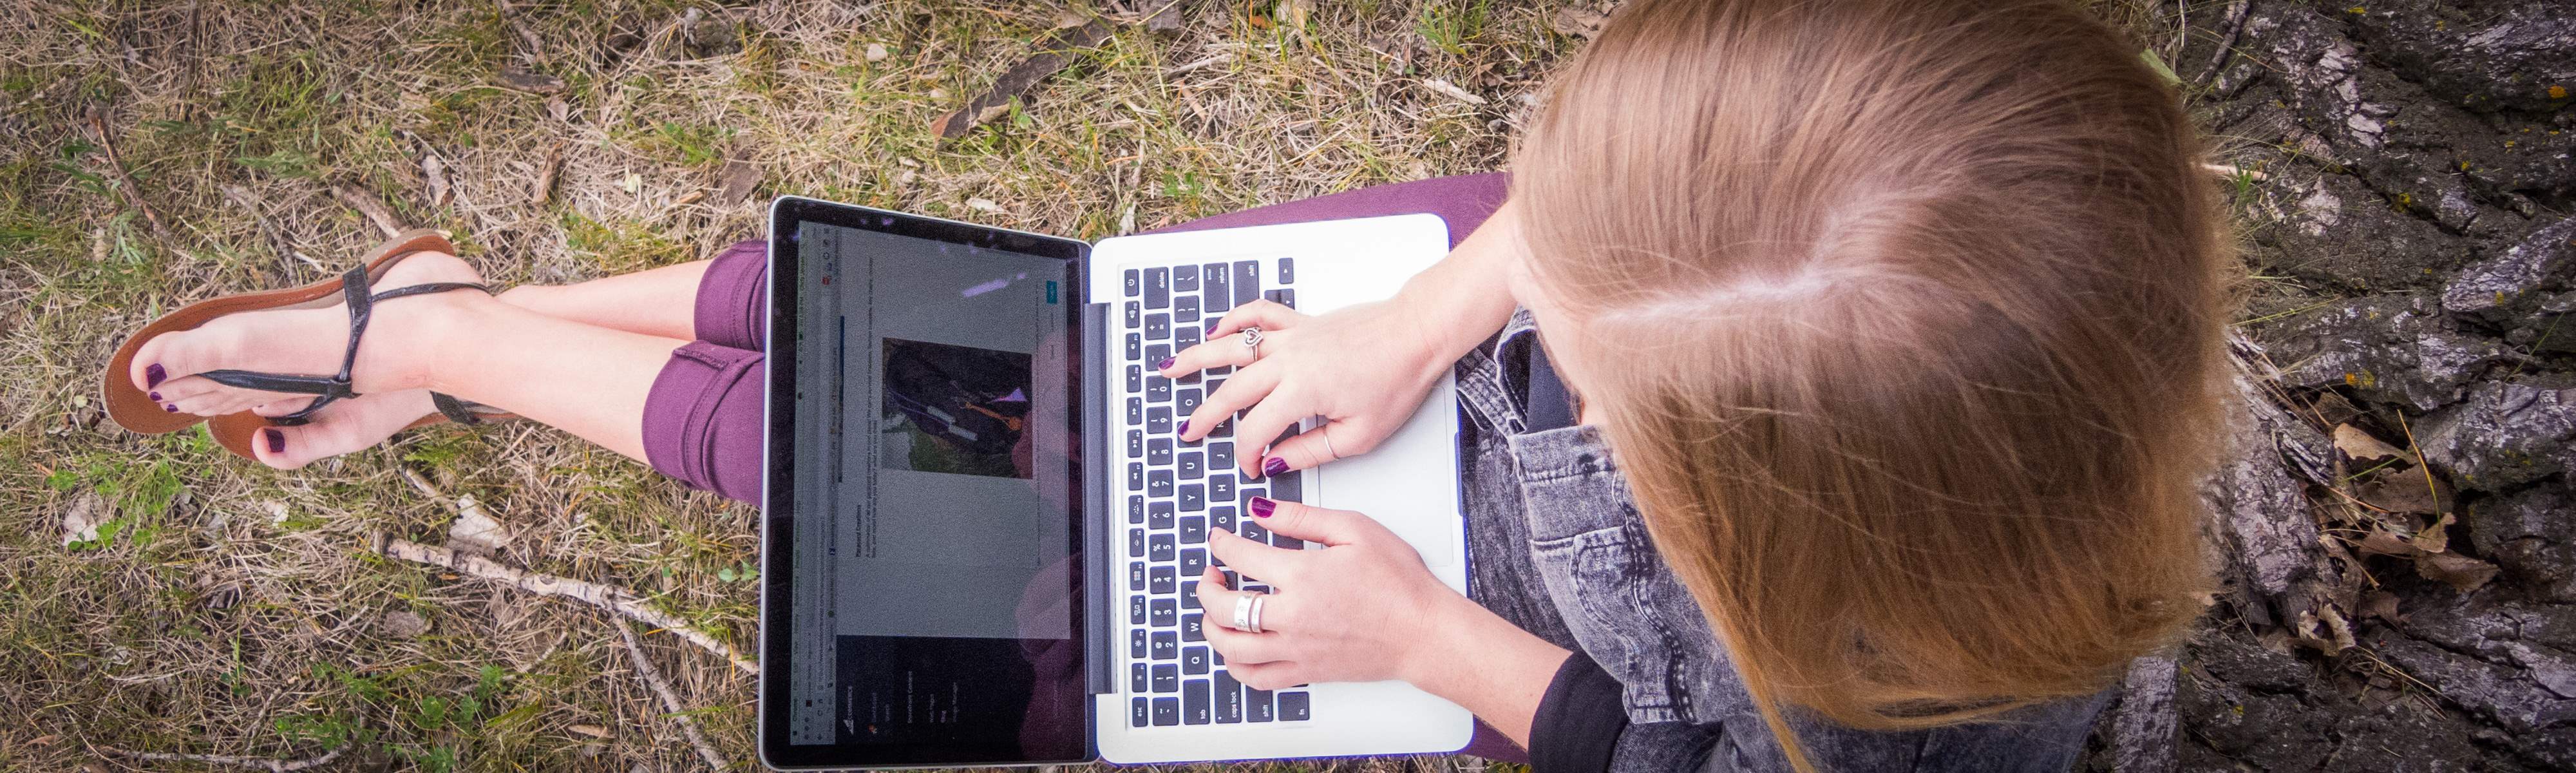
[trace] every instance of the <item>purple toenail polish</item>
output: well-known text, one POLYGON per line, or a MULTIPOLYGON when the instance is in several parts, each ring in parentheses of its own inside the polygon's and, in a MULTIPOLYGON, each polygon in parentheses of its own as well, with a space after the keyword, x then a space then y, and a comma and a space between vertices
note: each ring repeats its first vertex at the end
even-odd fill
POLYGON ((1266 497, 1256 496, 1251 498, 1248 504, 1249 509, 1256 517, 1263 518, 1272 517, 1278 503, 1266 497))
POLYGON ((147 388, 154 387, 166 380, 166 371, 161 364, 154 363, 147 366, 146 372, 147 388))
POLYGON ((157 391, 147 393, 148 398, 157 402, 161 400, 162 398, 157 391))
POLYGON ((178 412, 178 408, 173 404, 164 404, 165 412, 174 413, 178 412))
POLYGON ((1159 362, 1156 367, 1157 370, 1165 370, 1171 368, 1176 361, 1176 358, 1168 357, 1159 362))
POLYGON ((262 433, 266 441, 270 453, 283 453, 285 446, 285 439, 282 433, 275 429, 263 429, 262 433))
POLYGON ((1281 457, 1268 457, 1261 467, 1264 478, 1278 475, 1289 471, 1289 465, 1281 457))

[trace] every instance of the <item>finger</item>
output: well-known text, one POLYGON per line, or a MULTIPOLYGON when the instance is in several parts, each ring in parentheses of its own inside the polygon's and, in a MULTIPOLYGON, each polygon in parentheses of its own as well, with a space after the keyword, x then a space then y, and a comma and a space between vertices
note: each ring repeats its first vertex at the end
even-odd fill
MULTIPOLYGON (((1227 532, 1211 529, 1208 536, 1210 552, 1215 559, 1241 575, 1272 585, 1285 586, 1284 576, 1295 572, 1296 561, 1300 560, 1302 551, 1277 548, 1227 532)), ((1222 608, 1230 615, 1232 601, 1229 597, 1222 608)))
POLYGON ((1267 632, 1258 634, 1244 632, 1221 626, 1203 626, 1206 642, 1225 658, 1225 668, 1232 669, 1245 665, 1252 665, 1283 661, 1292 655, 1292 647, 1280 634, 1267 632))
POLYGON ((1270 451, 1277 441, 1296 430, 1296 424, 1314 413, 1305 401, 1270 399, 1257 404, 1237 421, 1236 429, 1238 466, 1247 478, 1264 477, 1273 472, 1266 465, 1270 451))
POLYGON ((1229 653, 1226 668, 1239 682, 1252 689, 1269 691, 1293 687, 1312 681, 1303 677, 1302 668, 1297 662, 1284 660, 1247 662, 1238 665, 1233 654, 1229 653))
POLYGON ((1206 396, 1201 404, 1184 422, 1177 434, 1183 441, 1196 441, 1203 438, 1238 412, 1271 396, 1280 381, 1280 369, 1255 363, 1226 378, 1220 388, 1206 396))
POLYGON ((1291 327, 1305 319, 1306 315, 1286 306, 1267 299, 1261 299, 1236 307, 1211 323, 1204 330, 1205 337, 1212 340, 1219 336, 1231 334, 1248 326, 1260 326, 1266 331, 1276 331, 1291 327))
POLYGON ((1175 354, 1156 366, 1158 371, 1168 378, 1175 378, 1193 372, 1224 366, 1248 366, 1257 360, 1259 354, 1273 351, 1288 338, 1287 331, 1265 331, 1263 341, 1258 348, 1245 346, 1241 335, 1232 335, 1208 338, 1203 342, 1175 354))
MULTIPOLYGON (((1361 513, 1316 507, 1296 502, 1283 501, 1257 496, 1250 499, 1247 509, 1260 520, 1263 527, 1275 533, 1332 546, 1346 545, 1377 534, 1390 534, 1383 525, 1361 513)), ((1248 543, 1252 541, 1237 537, 1238 541, 1248 543)), ((1284 552, 1299 552, 1273 548, 1284 552)))
POLYGON ((1268 453, 1269 458, 1263 461, 1263 476, 1274 475, 1287 470, 1306 470, 1342 458, 1347 458, 1365 453, 1374 445, 1363 440, 1371 435, 1352 420, 1335 420, 1277 442, 1268 453))

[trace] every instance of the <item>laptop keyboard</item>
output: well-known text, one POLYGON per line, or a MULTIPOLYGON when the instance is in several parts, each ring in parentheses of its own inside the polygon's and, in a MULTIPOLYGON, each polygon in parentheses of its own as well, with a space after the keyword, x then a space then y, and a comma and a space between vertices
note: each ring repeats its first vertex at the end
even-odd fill
MULTIPOLYGON (((1205 329, 1232 308, 1264 298, 1295 308, 1295 259, 1278 257, 1125 270, 1119 308, 1123 341, 1115 367, 1123 372, 1123 411, 1114 412, 1124 481, 1124 516, 1113 519, 1124 533, 1122 615, 1131 727, 1148 727, 1305 721, 1311 718, 1309 692, 1253 690, 1238 683, 1205 638, 1202 626, 1229 623, 1232 610, 1203 611, 1196 598, 1198 579, 1211 561, 1206 543, 1209 530, 1226 530, 1280 547, 1303 548, 1303 541, 1267 532, 1245 513, 1251 496, 1303 502, 1301 473, 1293 472, 1258 480, 1240 479, 1237 454, 1259 454, 1269 442, 1235 437, 1233 421, 1222 423, 1201 442, 1181 442, 1173 430, 1221 386, 1232 368, 1217 368, 1171 380, 1159 375, 1152 365, 1202 341, 1205 329)), ((1227 571, 1229 585, 1262 591, 1227 571)))

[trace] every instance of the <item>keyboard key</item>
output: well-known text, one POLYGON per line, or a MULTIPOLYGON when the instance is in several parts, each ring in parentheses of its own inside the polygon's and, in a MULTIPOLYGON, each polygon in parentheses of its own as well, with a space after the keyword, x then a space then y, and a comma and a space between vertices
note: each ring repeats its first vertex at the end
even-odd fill
POLYGON ((1283 289, 1269 291, 1264 295, 1267 299, 1293 309, 1296 303, 1294 290, 1283 289))
POLYGON ((1179 655, 1179 645, 1176 631, 1156 631, 1151 634, 1150 640, 1151 659, 1156 660, 1175 660, 1179 655))
POLYGON ((1162 403, 1169 402, 1173 396, 1173 382, 1169 379, 1158 374, 1151 374, 1145 378, 1144 398, 1154 403, 1162 403))
MULTIPOLYGON (((1198 580, 1193 579, 1182 582, 1178 595, 1183 610, 1197 610, 1202 609, 1197 597, 1198 580)), ((1185 627, 1191 624, 1191 619, 1196 616, 1191 616, 1184 619, 1185 627)))
POLYGON ((1199 270, 1194 266, 1177 266, 1170 269, 1170 287, 1176 294, 1194 292, 1199 288, 1199 270))
POLYGON ((1131 394, 1141 393, 1143 389, 1143 368, 1139 365, 1127 365, 1126 370, 1126 391, 1131 394))
POLYGON ((1170 435, 1172 430, 1173 416, 1169 407, 1157 406, 1147 411, 1143 424, 1148 432, 1157 435, 1170 435))
POLYGON ((1149 506, 1146 524, 1148 528, 1159 530, 1174 528, 1174 506, 1172 502, 1166 501, 1155 501, 1149 506))
POLYGON ((1206 471, 1204 467, 1204 453, 1192 451, 1179 454, 1177 462, 1177 473, 1182 480, 1193 480, 1205 477, 1206 471))
POLYGON ((1170 693, 1178 691, 1180 683, 1180 669, 1175 665, 1165 664, 1151 666, 1150 691, 1158 693, 1170 693))
MULTIPOLYGON (((1175 560, 1176 547, 1173 535, 1157 533, 1150 536, 1148 541, 1147 558, 1153 562, 1169 562, 1175 560)), ((1164 573, 1172 567, 1156 566, 1154 570, 1156 575, 1155 582, 1158 588, 1155 593, 1168 593, 1172 591, 1163 588, 1165 580, 1164 573)))
MULTIPOLYGON (((1198 323, 1201 317, 1200 299, 1195 295, 1183 295, 1175 300, 1170 319, 1172 323, 1180 326, 1180 332, 1195 333, 1202 328, 1198 323)), ((1195 272, 1180 272, 1195 278, 1195 272)))
MULTIPOLYGON (((1229 472, 1222 472, 1208 477, 1209 495, 1211 502, 1238 502, 1235 476, 1229 472)), ((1222 471, 1231 470, 1230 466, 1215 468, 1222 471)))
POLYGON ((1144 435, 1142 430, 1136 429, 1127 430, 1126 437, 1127 455, 1131 458, 1144 457, 1144 435))
MULTIPOLYGON (((1261 278, 1258 261, 1245 260, 1234 263, 1231 279, 1234 306, 1241 306, 1261 297, 1261 278)), ((1152 301, 1152 288, 1149 276, 1148 293, 1148 305, 1157 308, 1152 301)))
POLYGON ((1170 315, 1161 313, 1145 314, 1143 329, 1143 333, 1148 340, 1159 341, 1169 340, 1172 332, 1172 320, 1170 315))
POLYGON ((1291 470, 1267 478, 1267 484, 1270 490, 1269 498, 1279 501, 1302 502, 1302 471, 1291 470))
MULTIPOLYGON (((1174 464, 1174 440, 1167 437, 1157 437, 1148 442, 1145 457, 1146 462, 1159 467, 1170 466, 1174 464)), ((1194 478, 1200 476, 1184 476, 1194 478)))
MULTIPOLYGON (((1215 722, 1219 724, 1241 723, 1244 718, 1243 690, 1239 682, 1226 671, 1218 671, 1213 678, 1215 722)), ((1139 706, 1143 699, 1139 698, 1139 706)))
POLYGON ((1243 507, 1246 512, 1250 511, 1249 505, 1251 498, 1265 495, 1264 489, 1247 487, 1237 490, 1238 506, 1243 507))
POLYGON ((1267 544, 1269 532, 1258 523, 1258 519, 1246 518, 1240 520, 1241 528, 1239 534, 1247 539, 1267 544))
POLYGON ((1173 337, 1176 350, 1183 350, 1198 345, 1203 342, 1203 332, 1201 324, 1197 323, 1181 324, 1177 317, 1175 321, 1179 326, 1173 337))
POLYGON ((1130 631, 1131 643, 1131 659, 1143 659, 1148 657, 1148 645, 1147 632, 1143 629, 1135 629, 1130 631))
POLYGON ((1137 697, 1132 699, 1131 720, 1131 727, 1144 727, 1149 725, 1151 720, 1151 711, 1148 697, 1137 697))
POLYGON ((1157 365, 1165 359, 1171 358, 1175 351, 1168 343, 1154 343, 1146 346, 1142 360, 1144 363, 1157 365))
POLYGON ((1182 693, 1184 723, 1191 725, 1209 724, 1211 720, 1211 710, 1208 680, 1189 680, 1182 693))
POLYGON ((1277 695, 1278 714, 1281 721, 1304 721, 1310 719, 1309 706, 1309 694, 1305 692, 1282 692, 1277 695))
POLYGON ((1128 523, 1133 524, 1140 524, 1144 522, 1144 498, 1140 495, 1131 495, 1127 502, 1128 523))
POLYGON ((1289 284, 1294 282, 1293 257, 1280 257, 1277 262, 1277 280, 1279 284, 1289 284))
MULTIPOLYGON (((1205 640, 1203 625, 1203 613, 1190 613, 1182 615, 1180 627, 1183 642, 1201 642, 1205 640)), ((1185 587, 1184 598, 1194 598, 1185 587)))
POLYGON ((1148 619, 1146 597, 1142 596, 1130 596, 1130 625, 1146 625, 1148 619))
POLYGON ((1178 615, 1177 600, 1168 598, 1157 598, 1152 601, 1150 615, 1151 625, 1158 628, 1165 628, 1174 626, 1178 624, 1178 615))
POLYGON ((1132 425, 1143 424, 1145 420, 1144 409, 1144 400, 1140 397, 1130 397, 1127 402, 1127 423, 1132 425))
MULTIPOLYGON (((1207 517, 1198 515, 1192 515, 1179 518, 1178 529, 1179 542, 1183 544, 1203 544, 1207 538, 1207 517)), ((1193 487, 1182 487, 1186 490, 1193 487)))
POLYGON ((1123 304, 1124 319, 1126 326, 1131 329, 1137 329, 1142 327, 1143 318, 1141 302, 1135 301, 1128 301, 1123 304))
POLYGON ((1236 529, 1237 511, 1232 507, 1221 506, 1212 508, 1208 512, 1208 523, 1207 528, 1214 530, 1232 532, 1236 529))
POLYGON ((1180 703, 1178 698, 1154 698, 1153 703, 1153 712, 1152 723, 1156 726, 1178 726, 1180 718, 1180 703))
POLYGON ((1203 510, 1206 505, 1204 486, 1196 484, 1179 486, 1178 496, 1180 509, 1184 511, 1195 512, 1203 510))
POLYGON ((1213 442, 1208 445, 1208 467, 1212 470, 1223 471, 1236 467, 1233 443, 1213 442))
POLYGON ((1177 415, 1187 416, 1195 412, 1202 402, 1202 392, 1197 389, 1182 389, 1173 395, 1174 399, 1174 408, 1177 415))
POLYGON ((1128 536, 1129 557, 1143 557, 1145 553, 1145 532, 1140 529, 1131 529, 1128 536))
POLYGON ((1203 289, 1203 314, 1216 315, 1231 309, 1233 305, 1232 296, 1229 286, 1229 266, 1223 263, 1216 263, 1205 266, 1202 271, 1203 289))
POLYGON ((1124 272, 1124 294, 1129 297, 1138 297, 1141 293, 1140 271, 1136 269, 1129 269, 1124 272))
POLYGON ((1149 576, 1148 591, 1157 594, 1170 594, 1176 591, 1177 581, 1173 566, 1154 566, 1149 568, 1149 576))
MULTIPOLYGON (((1272 722, 1275 718, 1273 711, 1272 695, 1269 691, 1246 689, 1245 699, 1248 721, 1257 723, 1272 722)), ((1157 724, 1161 724, 1158 718, 1157 724)))
POLYGON ((1130 691, 1134 693, 1141 693, 1148 692, 1150 688, 1147 667, 1144 663, 1132 663, 1131 668, 1131 678, 1130 691))
POLYGON ((1129 563, 1129 590, 1135 592, 1145 591, 1147 587, 1147 577, 1146 566, 1142 561, 1129 563))
POLYGON ((1197 576, 1202 575, 1207 566, 1207 551, 1202 548, 1190 548, 1181 551, 1179 571, 1185 576, 1197 576))
POLYGON ((1144 303, 1148 309, 1162 309, 1168 307, 1170 292, 1168 269, 1157 267, 1145 269, 1144 284, 1144 303))
POLYGON ((1125 348, 1126 360, 1135 361, 1141 360, 1143 356, 1141 335, 1134 333, 1130 333, 1125 336, 1125 348))
POLYGON ((1199 675, 1206 674, 1211 670, 1208 656, 1209 648, 1204 646, 1193 646, 1184 648, 1181 657, 1182 673, 1190 675, 1199 675))
POLYGON ((1174 481, 1171 470, 1165 469, 1154 469, 1148 473, 1145 489, 1149 495, 1156 497, 1171 497, 1174 493, 1174 481))

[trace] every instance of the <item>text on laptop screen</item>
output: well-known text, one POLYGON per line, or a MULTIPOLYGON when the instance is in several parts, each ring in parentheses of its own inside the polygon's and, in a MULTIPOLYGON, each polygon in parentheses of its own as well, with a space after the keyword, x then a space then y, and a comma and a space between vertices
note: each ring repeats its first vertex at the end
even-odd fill
POLYGON ((795 362, 794 514, 796 518, 790 736, 793 744, 875 743, 989 745, 1041 756, 1083 744, 1084 689, 1074 609, 1073 467, 1068 378, 1080 349, 1072 339, 1066 260, 810 222, 797 227, 795 362))

